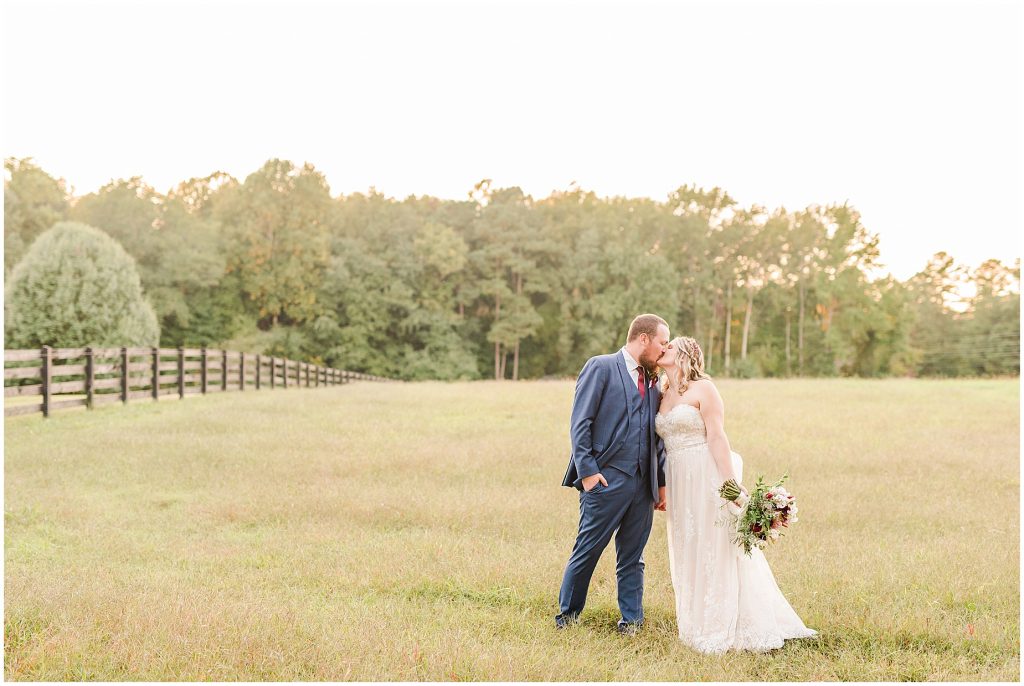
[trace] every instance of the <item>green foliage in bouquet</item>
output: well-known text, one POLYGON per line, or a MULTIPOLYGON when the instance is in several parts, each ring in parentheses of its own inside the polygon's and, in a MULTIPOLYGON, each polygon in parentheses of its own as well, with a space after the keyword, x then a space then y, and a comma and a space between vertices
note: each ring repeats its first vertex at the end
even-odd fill
MULTIPOLYGON (((771 485, 766 485, 763 476, 759 477, 746 505, 737 517, 733 542, 743 547, 745 555, 750 556, 754 547, 761 548, 780 537, 789 524, 797 521, 796 514, 797 510, 795 498, 782 485, 789 476, 785 474, 771 485)), ((735 481, 729 480, 723 484, 719 492, 722 497, 731 501, 739 497, 741 491, 735 481)))

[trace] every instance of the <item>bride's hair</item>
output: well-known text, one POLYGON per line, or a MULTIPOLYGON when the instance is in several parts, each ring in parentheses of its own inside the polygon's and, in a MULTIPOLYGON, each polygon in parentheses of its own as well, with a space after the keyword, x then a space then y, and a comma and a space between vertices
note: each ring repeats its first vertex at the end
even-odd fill
MULTIPOLYGON (((676 360, 675 380, 680 396, 686 391, 692 381, 711 378, 704 371, 704 354, 696 340, 689 337, 677 337, 671 343, 675 349, 676 360)), ((667 372, 662 379, 661 389, 664 394, 669 388, 669 376, 671 372, 667 372)))

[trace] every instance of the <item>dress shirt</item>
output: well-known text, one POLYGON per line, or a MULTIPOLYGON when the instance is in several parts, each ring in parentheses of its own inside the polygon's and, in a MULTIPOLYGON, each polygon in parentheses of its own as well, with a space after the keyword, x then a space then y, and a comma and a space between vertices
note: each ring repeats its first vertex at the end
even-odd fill
MULTIPOLYGON (((621 351, 625 360, 626 365, 632 380, 634 388, 638 388, 639 373, 637 368, 640 364, 631 355, 624 346, 621 351)), ((650 386, 650 378, 648 378, 648 386, 650 386)))

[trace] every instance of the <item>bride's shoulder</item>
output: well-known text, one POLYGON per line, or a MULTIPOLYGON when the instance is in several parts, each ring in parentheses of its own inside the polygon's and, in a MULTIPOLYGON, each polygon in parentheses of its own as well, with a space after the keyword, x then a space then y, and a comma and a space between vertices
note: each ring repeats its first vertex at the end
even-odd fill
POLYGON ((713 389, 717 391, 717 389, 713 381, 710 377, 705 377, 707 378, 696 379, 690 382, 689 387, 696 390, 709 391, 713 389))
POLYGON ((704 399, 721 398, 720 394, 712 379, 708 378, 696 379, 690 382, 689 387, 698 398, 704 399))

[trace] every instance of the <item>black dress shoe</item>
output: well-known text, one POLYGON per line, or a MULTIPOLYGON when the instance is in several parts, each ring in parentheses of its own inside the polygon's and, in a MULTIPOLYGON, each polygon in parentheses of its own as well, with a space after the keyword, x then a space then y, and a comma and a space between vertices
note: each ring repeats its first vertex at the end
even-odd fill
POLYGON ((555 617, 555 624, 557 629, 565 629, 574 624, 578 621, 579 614, 560 614, 555 617))
POLYGON ((627 622, 623 620, 619 620, 617 627, 618 633, 628 635, 633 635, 637 634, 642 626, 643 622, 642 620, 638 622, 627 622))

